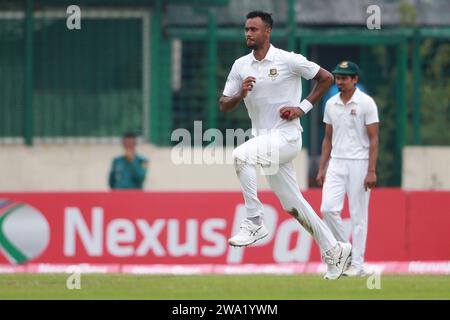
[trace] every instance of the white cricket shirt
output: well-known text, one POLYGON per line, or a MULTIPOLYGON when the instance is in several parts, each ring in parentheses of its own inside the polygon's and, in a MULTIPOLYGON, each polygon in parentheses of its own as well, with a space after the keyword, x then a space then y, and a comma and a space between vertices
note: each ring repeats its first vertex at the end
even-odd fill
POLYGON ((298 106, 300 102, 302 92, 301 83, 301 77, 309 80, 313 78, 318 72, 320 68, 317 64, 307 60, 304 56, 282 50, 271 45, 264 59, 260 61, 256 60, 252 52, 236 60, 233 65, 223 91, 223 96, 233 96, 239 93, 241 89, 243 80, 248 76, 252 76, 256 78, 252 91, 249 91, 244 101, 246 107, 252 124, 252 134, 255 136, 273 129, 287 129, 294 128, 301 131, 299 118, 289 121, 281 118, 279 114, 279 109, 284 106, 298 106))
POLYGON ((326 103, 324 117, 323 121, 333 126, 331 158, 352 159, 368 159, 370 145, 366 127, 367 125, 379 122, 377 106, 372 98, 357 88, 352 97, 345 106, 342 101, 339 93, 330 98, 326 103))

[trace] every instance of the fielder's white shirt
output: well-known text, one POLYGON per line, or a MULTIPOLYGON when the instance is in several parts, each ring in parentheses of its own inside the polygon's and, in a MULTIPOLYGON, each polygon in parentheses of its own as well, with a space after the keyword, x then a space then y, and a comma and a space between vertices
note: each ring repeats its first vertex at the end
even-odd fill
POLYGON ((339 93, 330 98, 326 103, 324 117, 323 121, 333 126, 331 158, 352 159, 368 159, 370 145, 366 127, 367 125, 379 122, 377 106, 372 98, 357 88, 352 97, 345 106, 342 101, 339 93))
POLYGON ((248 76, 252 76, 256 78, 256 82, 251 92, 250 90, 244 100, 252 125, 252 134, 255 136, 274 129, 287 129, 294 128, 301 131, 300 121, 298 118, 291 121, 283 120, 279 114, 279 109, 284 106, 295 106, 299 105, 302 93, 301 82, 301 77, 310 80, 318 73, 320 66, 308 60, 302 55, 282 50, 271 45, 264 59, 260 61, 256 60, 252 52, 236 60, 233 65, 223 91, 223 96, 233 96, 239 93, 241 89, 243 80, 248 76))

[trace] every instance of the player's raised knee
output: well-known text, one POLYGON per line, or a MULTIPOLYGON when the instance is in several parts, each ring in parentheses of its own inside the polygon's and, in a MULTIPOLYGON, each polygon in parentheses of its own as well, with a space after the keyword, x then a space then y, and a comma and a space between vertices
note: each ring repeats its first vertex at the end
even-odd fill
POLYGON ((243 157, 241 149, 238 147, 233 150, 232 155, 233 161, 237 162, 235 161, 238 159, 243 160, 243 157))
POLYGON ((240 172, 245 164, 245 158, 241 151, 240 152, 239 148, 237 148, 233 150, 232 156, 234 164, 235 169, 237 174, 239 175, 240 172))

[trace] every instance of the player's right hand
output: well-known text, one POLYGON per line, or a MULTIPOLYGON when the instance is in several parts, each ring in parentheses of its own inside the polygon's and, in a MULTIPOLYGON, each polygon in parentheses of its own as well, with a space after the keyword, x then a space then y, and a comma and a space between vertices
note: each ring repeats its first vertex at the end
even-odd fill
POLYGON ((323 186, 325 179, 325 170, 321 169, 319 169, 316 179, 316 181, 319 186, 323 186))
POLYGON ((244 98, 247 96, 248 92, 252 90, 253 88, 255 82, 256 84, 256 78, 252 76, 247 76, 243 81, 241 91, 241 97, 244 98))

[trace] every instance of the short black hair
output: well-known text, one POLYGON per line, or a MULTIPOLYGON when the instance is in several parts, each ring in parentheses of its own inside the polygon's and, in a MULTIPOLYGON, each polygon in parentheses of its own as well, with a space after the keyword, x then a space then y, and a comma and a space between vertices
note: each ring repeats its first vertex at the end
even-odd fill
POLYGON ((262 21, 271 28, 273 27, 273 22, 272 15, 273 14, 262 11, 250 11, 246 16, 247 19, 255 18, 257 17, 261 18, 262 21))
POLYGON ((128 138, 132 138, 136 139, 137 138, 137 134, 135 132, 131 131, 127 131, 126 134, 125 132, 122 138, 124 139, 128 138))

